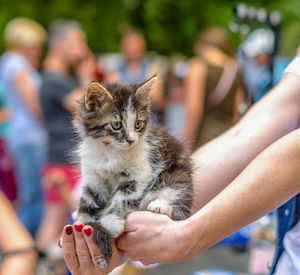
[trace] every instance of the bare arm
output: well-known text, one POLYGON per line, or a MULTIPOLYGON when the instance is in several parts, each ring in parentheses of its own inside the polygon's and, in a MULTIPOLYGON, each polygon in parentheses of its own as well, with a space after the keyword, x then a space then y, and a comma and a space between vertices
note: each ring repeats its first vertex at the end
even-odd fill
POLYGON ((232 233, 244 226, 266 214, 278 207, 295 195, 300 192, 300 130, 296 130, 282 138, 273 144, 257 157, 233 182, 211 201, 198 212, 186 221, 190 238, 194 238, 193 247, 189 255, 195 255, 232 233), (199 228, 203 229, 202 233, 199 228))
POLYGON ((35 89, 28 81, 28 72, 24 71, 25 72, 20 72, 15 76, 14 81, 16 87, 25 104, 29 110, 35 117, 40 118, 41 118, 42 114, 39 102, 39 98, 38 93, 35 89))
POLYGON ((296 130, 273 144, 262 153, 226 188, 211 201, 195 214, 185 221, 176 222, 163 215, 144 212, 134 212, 127 217, 126 224, 127 233, 118 241, 119 248, 124 250, 128 253, 129 257, 147 264, 156 262, 165 263, 171 263, 195 256, 222 239, 249 223, 255 220, 281 205, 300 191, 300 130, 296 130))
POLYGON ((75 112, 78 106, 78 102, 83 95, 84 93, 83 89, 79 88, 77 88, 69 93, 68 95, 64 97, 62 102, 63 106, 66 110, 72 114, 75 112))
POLYGON ((184 137, 186 144, 186 146, 189 150, 193 145, 197 129, 202 118, 204 111, 205 90, 205 86, 206 66, 200 61, 195 59, 190 62, 189 72, 185 80, 185 93, 186 91, 185 100, 186 118, 185 137, 184 137))
MULTIPOLYGON (((161 75, 159 73, 158 75, 160 79, 160 80, 151 90, 151 91, 150 95, 152 104, 156 109, 156 110, 163 111, 165 107, 165 100, 163 92, 163 79, 161 75)), ((151 65, 149 69, 148 76, 149 78, 156 74, 161 70, 156 66, 155 65, 151 65)))
MULTIPOLYGON (((18 220, 9 202, 0 191, 0 246, 2 251, 5 252, 32 247, 34 243, 32 239, 25 229, 18 220)), ((28 252, 24 253, 13 256, 9 256, 3 260, 0 270, 1 275, 9 274, 14 275, 29 274, 33 274, 35 263, 37 256, 33 250, 28 252)))
POLYGON ((288 73, 283 78, 279 84, 262 100, 253 106, 240 122, 219 137, 200 148, 193 154, 195 171, 194 182, 195 193, 194 208, 198 210, 214 197, 239 175, 242 170, 262 151, 268 146, 281 137, 298 127, 300 115, 300 77, 294 74, 288 73))

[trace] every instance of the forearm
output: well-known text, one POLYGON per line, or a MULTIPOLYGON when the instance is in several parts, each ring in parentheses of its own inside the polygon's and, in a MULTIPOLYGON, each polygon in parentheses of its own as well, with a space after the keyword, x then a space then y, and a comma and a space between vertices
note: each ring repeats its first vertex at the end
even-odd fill
POLYGON ((196 133, 202 118, 204 112, 205 98, 205 87, 206 67, 199 60, 193 59, 190 63, 189 73, 186 78, 184 82, 185 93, 186 93, 185 97, 184 104, 186 111, 184 139, 185 141, 186 147, 190 147, 189 150, 194 145, 196 133))
MULTIPOLYGON (((163 91, 163 83, 161 79, 151 90, 151 91, 150 95, 152 104, 156 109, 156 110, 163 111, 165 107, 165 101, 163 91)), ((154 73, 149 76, 150 77, 151 77, 156 73, 154 73)))
POLYGON ((63 102, 62 102, 65 109, 72 114, 74 114, 78 107, 78 103, 81 98, 82 97, 84 93, 83 89, 79 88, 76 88, 67 95, 63 100, 63 102))
POLYGON ((27 107, 30 112, 37 118, 41 118, 42 114, 41 109, 39 104, 39 100, 38 93, 32 86, 29 82, 28 79, 29 78, 28 74, 29 73, 24 71, 19 73, 15 76, 14 81, 20 96, 22 98, 23 102, 27 107))
POLYGON ((37 256, 36 252, 32 251, 31 252, 21 253, 23 254, 12 256, 10 256, 4 259, 1 264, 0 271, 0 275, 8 275, 6 274, 13 275, 25 275, 23 274, 29 275, 33 275, 36 262, 37 256))
MULTIPOLYGON (((1 215, 0 224, 0 246, 3 253, 8 252, 20 249, 25 249, 33 247, 34 243, 32 239, 18 220, 15 214, 13 209, 4 195, 0 191, 0 217, 1 215)), ((0 271, 0 275, 4 275, 9 274, 14 275, 29 274, 33 274, 35 263, 37 258, 37 254, 34 250, 15 255, 11 255, 4 258, 1 264, 0 271)))
POLYGON ((186 221, 188 230, 188 234, 191 245, 189 255, 192 256, 197 254, 244 226, 248 224, 278 207, 295 195, 300 192, 300 130, 296 130, 275 143, 258 156, 243 172, 240 176, 199 211, 186 221))
POLYGON ((296 98, 299 94, 300 77, 295 79, 296 83, 292 83, 294 79, 285 78, 283 82, 278 86, 266 97, 252 108, 241 121, 228 131, 199 149, 193 154, 194 164, 194 187, 195 191, 194 206, 195 211, 199 209, 212 199, 240 174, 243 169, 263 150, 275 141, 293 130, 298 128, 299 122, 299 103, 296 98))
POLYGON ((197 130, 200 124, 201 119, 202 121, 203 110, 200 110, 200 108, 195 108, 194 112, 191 108, 186 108, 186 125, 184 135, 184 139, 185 143, 188 148, 188 149, 192 149, 193 145, 194 145, 196 136, 197 130))
POLYGON ((33 240, 19 221, 12 207, 9 202, 0 191, 0 217, 1 215, 0 224, 0 246, 3 251, 9 251, 17 249, 27 248, 33 246, 34 244, 33 240))

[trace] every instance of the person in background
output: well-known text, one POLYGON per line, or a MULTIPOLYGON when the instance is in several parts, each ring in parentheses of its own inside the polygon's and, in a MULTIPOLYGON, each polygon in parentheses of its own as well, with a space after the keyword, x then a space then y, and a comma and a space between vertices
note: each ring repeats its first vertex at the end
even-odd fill
POLYGON ((7 199, 1 191, 0 193, 0 217, 1 215, 0 224, 0 247, 2 259, 0 267, 0 275, 25 275, 23 274, 29 275, 34 274, 34 269, 37 258, 37 251, 33 240, 22 224, 21 224, 16 215, 13 208, 7 199))
POLYGON ((188 64, 183 57, 179 56, 174 56, 170 61, 169 70, 167 76, 167 82, 165 95, 166 99, 166 103, 164 115, 164 122, 167 129, 173 136, 182 141, 184 137, 185 123, 185 112, 184 103, 185 99, 184 86, 184 79, 188 72, 188 64))
MULTIPOLYGON (((124 31, 121 36, 121 51, 123 56, 123 60, 117 70, 107 75, 105 81, 110 82, 135 83, 140 83, 146 80, 155 74, 158 74, 160 70, 155 66, 145 57, 146 51, 146 42, 144 37, 142 33, 135 29, 131 28, 124 31)), ((154 120, 159 119, 159 114, 163 111, 164 107, 163 88, 162 82, 159 82, 151 94, 152 105, 152 109, 154 116, 154 120)))
POLYGON ((185 81, 185 98, 186 120, 185 136, 186 148, 189 150, 203 144, 227 130, 233 123, 237 115, 237 107, 239 98, 242 94, 241 81, 236 62, 230 51, 226 34, 222 28, 212 27, 201 32, 196 42, 194 51, 196 56, 189 61, 189 71, 185 81))
POLYGON ((40 223, 43 213, 43 193, 41 183, 41 171, 44 161, 45 156, 46 136, 42 122, 42 115, 39 100, 39 89, 41 82, 41 78, 37 71, 40 61, 46 36, 45 30, 39 23, 27 18, 14 18, 7 23, 4 32, 4 39, 6 50, 0 59, 0 82, 3 86, 5 98, 10 113, 9 122, 9 127, 5 136, 5 141, 8 149, 13 158, 18 191, 18 215, 21 221, 31 234, 35 235, 40 223))
POLYGON ((249 98, 252 104, 254 104, 269 92, 273 86, 277 84, 281 78, 284 70, 290 61, 288 58, 278 57, 274 58, 273 63, 273 68, 270 67, 271 59, 271 55, 274 50, 274 34, 272 30, 268 29, 256 29, 250 33, 238 49, 238 54, 240 70, 242 74, 244 91, 249 98))
MULTIPOLYGON (((79 178, 79 172, 76 166, 72 162, 72 155, 76 150, 76 137, 72 125, 72 116, 77 107, 77 102, 82 96, 85 88, 88 83, 95 79, 94 73, 95 69, 93 60, 86 43, 86 37, 80 25, 77 21, 69 19, 62 19, 55 22, 50 26, 48 36, 48 51, 44 60, 42 76, 43 80, 40 92, 40 100, 45 120, 45 124, 48 135, 48 145, 47 162, 45 169, 43 181, 45 185, 46 200, 45 215, 36 239, 38 248, 53 258, 57 257, 56 253, 57 243, 61 230, 66 222, 70 211, 70 207, 74 206, 72 200, 65 198, 71 198, 71 194, 79 178)), ((61 265, 57 264, 59 270, 61 265)), ((56 272, 63 272, 64 270, 56 272)))

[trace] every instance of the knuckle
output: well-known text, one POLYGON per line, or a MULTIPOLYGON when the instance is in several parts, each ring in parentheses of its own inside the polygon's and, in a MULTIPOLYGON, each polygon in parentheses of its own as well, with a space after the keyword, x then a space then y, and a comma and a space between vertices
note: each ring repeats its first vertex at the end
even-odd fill
POLYGON ((71 252, 64 252, 63 255, 66 263, 69 267, 70 268, 76 268, 77 264, 77 258, 75 254, 71 252))
POLYGON ((91 257, 95 259, 98 259, 103 258, 103 255, 99 253, 95 252, 91 252, 91 257))
POLYGON ((133 223, 135 220, 135 213, 133 212, 134 213, 130 213, 126 218, 126 225, 129 224, 133 223))
POLYGON ((85 261, 86 260, 90 260, 90 256, 88 252, 85 250, 78 250, 77 253, 78 258, 80 258, 80 259, 85 261))

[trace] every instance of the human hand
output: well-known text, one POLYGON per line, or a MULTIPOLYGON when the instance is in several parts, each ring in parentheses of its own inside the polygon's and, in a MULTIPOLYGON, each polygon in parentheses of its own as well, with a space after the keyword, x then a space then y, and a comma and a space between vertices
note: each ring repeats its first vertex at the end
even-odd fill
POLYGON ((107 274, 115 268, 123 263, 127 258, 126 253, 119 251, 116 246, 114 241, 112 241, 113 254, 111 259, 107 266, 105 266, 105 259, 100 250, 93 241, 92 237, 93 233, 93 229, 91 226, 85 225, 80 222, 75 222, 73 226, 69 225, 65 226, 62 234, 61 247, 62 245, 63 254, 66 264, 73 275, 95 275, 93 274, 102 275, 107 274), (94 263, 92 259, 96 261, 98 260, 98 263, 94 263))
POLYGON ((54 187, 55 188, 60 188, 66 182, 66 178, 65 174, 61 169, 57 168, 52 168, 50 169, 49 169, 43 179, 42 184, 43 184, 45 188, 49 189, 54 187))
POLYGON ((97 66, 97 62, 93 55, 90 52, 88 55, 77 64, 76 70, 76 74, 82 87, 86 87, 91 81, 95 80, 95 71, 97 66))
POLYGON ((141 261, 143 264, 147 265, 155 263, 162 263, 167 264, 177 262, 187 258, 190 246, 186 234, 185 225, 184 221, 173 221, 168 216, 160 214, 155 214, 147 211, 143 212, 134 212, 129 215, 126 220, 126 232, 118 239, 117 244, 118 248, 126 252, 131 260, 141 261))

